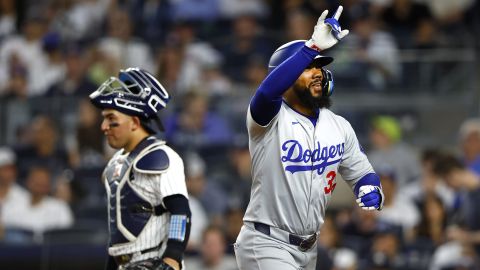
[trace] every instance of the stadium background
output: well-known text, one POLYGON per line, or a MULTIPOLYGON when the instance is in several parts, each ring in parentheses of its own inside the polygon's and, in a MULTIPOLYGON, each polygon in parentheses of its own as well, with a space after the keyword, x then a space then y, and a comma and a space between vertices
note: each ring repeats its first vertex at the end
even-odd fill
MULTIPOLYGON (((73 222, 63 223, 63 228, 37 229, 42 218, 16 213, 25 222, 19 227, 4 226, 0 219, 0 269, 102 269, 106 253, 106 207, 103 187, 99 179, 103 166, 113 152, 106 145, 99 129, 99 115, 86 98, 99 84, 122 68, 139 66, 155 74, 173 97, 162 117, 167 129, 164 135, 171 146, 183 154, 186 164, 187 183, 193 206, 194 227, 187 257, 192 269, 233 269, 232 246, 248 199, 250 186, 249 163, 245 125, 245 113, 250 97, 266 74, 268 57, 280 45, 291 40, 309 38, 317 18, 324 9, 334 10, 339 3, 345 7, 340 23, 352 32, 340 45, 324 53, 336 58, 328 68, 333 71, 335 82, 332 110, 351 122, 363 147, 377 160, 373 165, 393 184, 390 193, 414 208, 392 208, 394 215, 361 214, 354 205, 352 193, 341 183, 336 189, 319 247, 320 269, 478 269, 478 245, 446 232, 454 224, 458 205, 439 204, 441 212, 447 215, 438 237, 417 234, 436 205, 426 207, 410 195, 412 186, 418 190, 424 188, 425 170, 420 161, 428 149, 443 149, 463 158, 462 140, 466 136, 459 128, 468 118, 479 118, 480 108, 479 40, 480 28, 480 1, 476 0, 317 0, 133 0, 129 1, 111 0, 0 0, 0 182, 0 190, 7 190, 5 172, 14 168, 16 184, 41 197, 48 194, 71 209, 73 222), (203 268, 204 261, 217 267, 203 268)), ((480 228, 466 227, 464 231, 477 232, 480 228)))

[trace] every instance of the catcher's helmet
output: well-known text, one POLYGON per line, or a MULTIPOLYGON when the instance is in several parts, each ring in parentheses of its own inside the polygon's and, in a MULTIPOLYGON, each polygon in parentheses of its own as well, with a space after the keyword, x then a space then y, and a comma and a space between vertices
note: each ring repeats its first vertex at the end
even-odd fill
MULTIPOLYGON (((268 68, 270 72, 276 68, 279 65, 298 51, 304 46, 306 40, 296 40, 286 43, 281 46, 274 52, 270 58, 268 68)), ((332 73, 329 70, 322 68, 322 70, 324 81, 322 91, 324 96, 330 96, 333 92, 333 86, 334 86, 332 73)), ((321 67, 325 66, 329 64, 334 60, 332 57, 320 55, 317 55, 312 62, 313 65, 321 67)))
POLYGON ((163 130, 163 126, 160 121, 158 111, 165 108, 168 102, 170 97, 167 91, 153 75, 146 71, 139 68, 129 68, 120 71, 118 77, 111 77, 100 86, 97 90, 90 94, 91 102, 97 107, 102 109, 109 108, 117 110, 128 115, 139 117, 144 127, 151 133, 155 133, 155 123, 158 129, 163 130))

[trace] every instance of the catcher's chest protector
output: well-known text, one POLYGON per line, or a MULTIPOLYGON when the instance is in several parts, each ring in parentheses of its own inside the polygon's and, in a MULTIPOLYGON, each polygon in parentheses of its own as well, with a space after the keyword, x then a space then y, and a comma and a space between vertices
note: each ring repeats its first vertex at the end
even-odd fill
POLYGON ((126 157, 121 157, 113 158, 111 163, 106 166, 105 173, 105 185, 108 197, 109 215, 109 225, 111 245, 122 243, 127 243, 136 239, 150 219, 153 213, 150 210, 156 209, 147 201, 131 186, 131 182, 135 181, 132 170, 133 164, 138 154, 143 149, 152 144, 147 141, 143 141, 144 145, 140 145, 126 157))

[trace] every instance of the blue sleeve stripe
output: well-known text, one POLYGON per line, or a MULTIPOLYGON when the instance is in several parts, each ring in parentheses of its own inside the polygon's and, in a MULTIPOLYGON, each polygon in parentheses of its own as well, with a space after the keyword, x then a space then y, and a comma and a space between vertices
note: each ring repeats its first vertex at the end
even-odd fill
POLYGON ((381 185, 379 176, 375 173, 369 173, 361 178, 356 184, 354 190, 355 195, 358 196, 359 190, 361 186, 367 185, 371 185, 380 187, 381 185))
POLYGON ((276 68, 267 76, 259 87, 250 104, 250 111, 253 119, 260 125, 267 125, 275 116, 279 111, 281 106, 283 93, 292 86, 305 69, 318 54, 318 52, 305 46, 303 46, 299 51, 286 60, 276 68))
POLYGON ((187 216, 183 215, 172 215, 170 221, 169 233, 168 238, 180 241, 184 241, 185 237, 186 231, 187 216))

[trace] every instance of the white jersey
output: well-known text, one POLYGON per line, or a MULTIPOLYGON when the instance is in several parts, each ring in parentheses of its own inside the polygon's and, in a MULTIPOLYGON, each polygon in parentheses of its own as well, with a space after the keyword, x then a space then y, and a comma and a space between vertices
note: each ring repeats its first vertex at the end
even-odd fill
MULTIPOLYGON (((128 194, 134 193, 135 200, 141 200, 152 206, 162 205, 165 197, 176 194, 180 194, 188 198, 185 181, 184 168, 183 162, 179 155, 175 152, 162 141, 158 141, 147 147, 139 153, 133 161, 129 162, 128 157, 128 153, 123 155, 123 150, 118 151, 112 158, 106 168, 104 173, 106 190, 109 200, 109 218, 111 241, 108 251, 109 255, 114 256, 133 253, 160 246, 156 256, 161 256, 165 249, 169 231, 170 215, 167 211, 161 215, 147 214, 143 213, 146 217, 145 224, 136 224, 124 217, 126 209, 130 209, 128 194), (168 157, 169 165, 165 171, 155 174, 141 172, 132 166, 147 151, 152 148, 152 146, 165 152, 168 157), (124 240, 121 244, 112 240, 112 235, 114 230, 118 230, 116 233, 124 240), (123 195, 126 189, 130 191, 127 195, 123 195), (137 235, 131 231, 137 230, 137 235)), ((145 259, 152 256, 149 252, 145 255, 137 256, 134 261, 145 259)))
POLYGON ((374 172, 356 137, 355 133, 348 121, 327 109, 321 109, 315 127, 309 119, 295 111, 283 102, 279 112, 267 126, 261 126, 253 120, 249 109, 247 115, 247 125, 249 136, 249 146, 252 162, 252 175, 253 181, 250 201, 243 221, 258 222, 273 226, 298 235, 309 235, 319 231, 324 221, 325 212, 336 184, 337 172, 352 188, 359 179, 369 173, 374 172))

